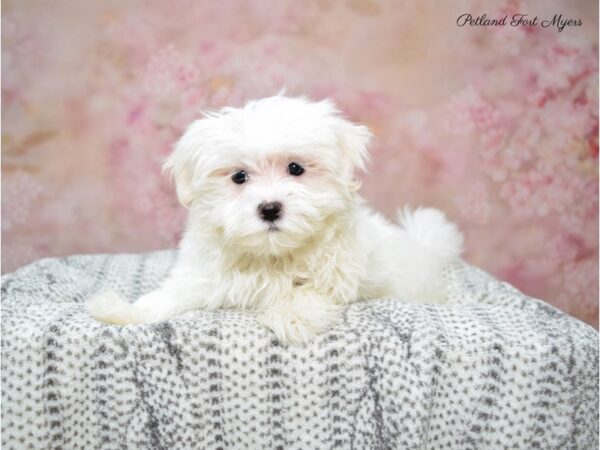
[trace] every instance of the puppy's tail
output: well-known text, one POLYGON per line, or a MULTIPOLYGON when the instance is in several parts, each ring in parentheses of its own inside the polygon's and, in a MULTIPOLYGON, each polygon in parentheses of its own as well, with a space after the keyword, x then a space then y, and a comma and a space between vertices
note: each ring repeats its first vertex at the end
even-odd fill
POLYGON ((443 269, 459 258, 463 247, 463 236, 455 225, 447 220, 443 213, 439 210, 427 208, 420 208, 412 212, 406 208, 399 212, 399 220, 401 227, 399 238, 400 245, 395 256, 398 269, 396 280, 397 292, 405 297, 408 301, 442 303, 447 301, 447 290, 443 275, 443 269))
POLYGON ((405 208, 399 211, 399 222, 401 226, 406 232, 413 242, 423 249, 435 255, 443 265, 445 265, 459 258, 463 250, 464 239, 462 234, 454 223, 450 222, 441 211, 433 208, 418 208, 414 211, 405 208))

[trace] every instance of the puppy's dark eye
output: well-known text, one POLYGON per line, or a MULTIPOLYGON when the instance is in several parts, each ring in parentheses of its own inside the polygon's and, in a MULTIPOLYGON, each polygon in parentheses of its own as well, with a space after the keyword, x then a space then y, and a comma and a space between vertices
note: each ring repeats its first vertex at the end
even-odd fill
POLYGON ((241 184, 245 183, 248 179, 248 176, 246 172, 242 170, 240 170, 232 175, 232 181, 237 184, 241 184))
POLYGON ((293 162, 288 165, 288 173, 291 175, 295 176, 299 176, 303 174, 305 170, 302 166, 294 162, 293 162))

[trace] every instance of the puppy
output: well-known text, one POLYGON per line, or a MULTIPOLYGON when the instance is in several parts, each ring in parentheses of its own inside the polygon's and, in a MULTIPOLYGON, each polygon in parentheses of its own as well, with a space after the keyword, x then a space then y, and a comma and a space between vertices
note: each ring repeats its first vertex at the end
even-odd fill
POLYGON ((368 155, 367 148, 371 134, 367 128, 344 119, 331 101, 312 102, 302 98, 290 98, 281 95, 247 103, 243 108, 226 108, 191 123, 163 167, 173 175, 179 200, 189 211, 188 225, 180 244, 178 262, 159 288, 130 303, 111 292, 95 295, 88 304, 91 315, 101 321, 116 324, 129 324, 161 321, 194 309, 211 310, 229 308, 255 312, 258 321, 273 332, 282 343, 304 343, 331 327, 340 318, 344 305, 361 300, 390 297, 407 302, 444 302, 445 290, 441 275, 443 268, 460 256, 463 239, 457 228, 436 209, 403 210, 399 215, 399 226, 391 223, 367 207, 357 192, 359 185, 354 172, 364 169, 368 155))

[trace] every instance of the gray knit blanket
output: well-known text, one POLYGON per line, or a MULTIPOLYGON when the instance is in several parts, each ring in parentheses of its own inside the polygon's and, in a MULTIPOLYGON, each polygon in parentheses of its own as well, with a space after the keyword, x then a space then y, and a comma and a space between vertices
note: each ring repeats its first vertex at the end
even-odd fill
POLYGON ((208 312, 196 311, 159 324, 120 326, 101 324, 88 317, 83 303, 91 294, 112 287, 132 300, 157 286, 174 262, 175 252, 169 251, 135 255, 95 255, 41 260, 2 278, 2 448, 125 449, 540 449, 598 449, 598 334, 594 329, 540 301, 528 297, 513 288, 464 263, 448 269, 449 303, 441 305, 405 304, 393 299, 382 299, 349 305, 342 323, 306 347, 283 347, 248 314, 231 311, 208 312))

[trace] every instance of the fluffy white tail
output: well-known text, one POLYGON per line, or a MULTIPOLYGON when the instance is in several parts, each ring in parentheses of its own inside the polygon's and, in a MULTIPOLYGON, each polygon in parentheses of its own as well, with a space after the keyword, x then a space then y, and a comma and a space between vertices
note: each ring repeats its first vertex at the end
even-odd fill
POLYGON ((414 241, 424 248, 434 253, 446 264, 460 257, 463 249, 464 240, 462 234, 454 223, 450 222, 441 211, 433 208, 418 208, 412 213, 407 207, 399 212, 399 222, 402 227, 414 241))
POLYGON ((396 279, 396 293, 406 299, 417 302, 444 302, 446 298, 446 291, 442 275, 443 269, 451 263, 459 258, 463 247, 463 237, 456 225, 447 220, 444 214, 440 210, 429 208, 419 208, 414 211, 405 208, 399 212, 399 219, 401 230, 399 237, 400 245, 396 261, 398 268, 396 279))

